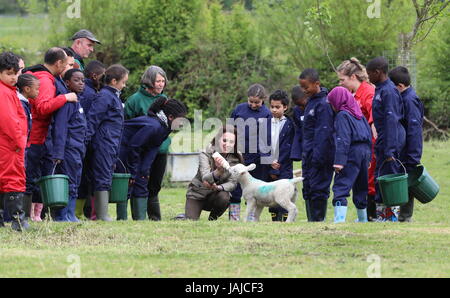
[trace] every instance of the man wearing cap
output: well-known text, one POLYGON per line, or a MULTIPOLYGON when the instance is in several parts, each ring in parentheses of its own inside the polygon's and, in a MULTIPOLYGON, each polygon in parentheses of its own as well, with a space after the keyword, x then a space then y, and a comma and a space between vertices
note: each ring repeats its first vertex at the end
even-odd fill
POLYGON ((84 72, 85 65, 83 59, 88 57, 94 50, 95 43, 101 44, 100 40, 97 40, 93 33, 85 29, 82 29, 76 33, 72 36, 71 40, 73 40, 72 46, 70 48, 74 55, 75 61, 74 68, 77 68, 84 72))

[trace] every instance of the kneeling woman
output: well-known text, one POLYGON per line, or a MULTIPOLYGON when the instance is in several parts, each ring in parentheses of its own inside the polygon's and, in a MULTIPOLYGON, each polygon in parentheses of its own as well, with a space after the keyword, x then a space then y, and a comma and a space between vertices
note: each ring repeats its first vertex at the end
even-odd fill
MULTIPOLYGON (((145 220, 147 214, 148 184, 151 168, 157 154, 161 145, 167 138, 171 132, 172 122, 179 118, 185 117, 187 110, 186 106, 181 102, 177 100, 164 97, 157 98, 149 109, 147 115, 131 119, 125 121, 124 126, 120 149, 120 159, 116 166, 116 171, 121 173, 126 172, 130 172, 132 181, 130 190, 132 215, 133 220, 145 220)), ((117 220, 127 220, 127 202, 121 204, 117 204, 117 220)))
POLYGON ((230 192, 234 190, 237 185, 237 181, 231 178, 230 174, 223 168, 220 159, 215 159, 211 156, 216 152, 220 153, 228 162, 232 166, 243 162, 243 157, 237 150, 237 141, 236 129, 232 126, 224 126, 218 133, 205 150, 200 153, 198 173, 189 184, 186 197, 185 215, 187 219, 198 220, 202 210, 210 211, 209 220, 216 220, 225 212, 228 207, 230 198, 230 192))

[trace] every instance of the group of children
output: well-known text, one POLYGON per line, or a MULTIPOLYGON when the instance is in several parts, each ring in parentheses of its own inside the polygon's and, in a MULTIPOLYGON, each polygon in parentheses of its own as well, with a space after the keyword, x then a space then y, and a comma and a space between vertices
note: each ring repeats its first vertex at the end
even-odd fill
MULTIPOLYGON (((419 165, 422 153, 422 130, 423 106, 410 83, 410 76, 406 67, 397 67, 388 73, 388 61, 382 57, 377 57, 369 62, 366 69, 355 57, 343 62, 338 68, 340 85, 329 92, 321 86, 318 72, 314 69, 306 69, 299 75, 299 85, 294 87, 291 95, 294 106, 290 116, 284 115, 289 106, 288 94, 280 89, 269 96, 269 108, 264 106, 265 96, 264 88, 258 84, 251 86, 248 91, 248 102, 237 106, 231 116, 234 121, 239 118, 246 120, 256 119, 256 125, 262 125, 264 119, 268 118, 267 142, 273 147, 270 156, 262 149, 267 145, 256 131, 264 135, 265 131, 259 128, 253 131, 244 125, 238 134, 245 136, 245 146, 242 147, 245 164, 256 163, 256 169, 250 173, 254 177, 268 182, 280 179, 290 179, 293 175, 292 169, 293 161, 302 161, 303 187, 302 191, 305 202, 307 220, 313 222, 325 220, 331 184, 333 192, 334 222, 346 222, 348 199, 352 190, 354 204, 357 210, 357 222, 378 221, 410 221, 412 217, 414 197, 410 196, 409 203, 400 207, 385 207, 375 178, 384 175, 402 173, 402 163, 409 172, 419 165), (249 144, 257 140, 257 152, 249 150, 249 144)), ((232 193, 229 216, 231 220, 239 220, 241 191, 239 187, 232 193)), ((287 219, 287 211, 279 207, 269 209, 273 220, 279 222, 287 219)))
POLYGON ((24 69, 24 60, 11 52, 0 53, 0 97, 4 105, 1 116, 3 124, 0 135, 1 166, 0 181, 0 226, 4 226, 4 221, 11 221, 11 228, 18 231, 29 229, 28 219, 41 222, 43 216, 50 216, 55 221, 79 222, 76 210, 83 209, 88 218, 106 221, 112 220, 108 214, 109 193, 114 172, 131 174, 130 193, 146 193, 151 164, 162 143, 169 135, 172 121, 187 114, 186 106, 177 100, 161 97, 151 105, 146 115, 124 121, 124 107, 119 95, 127 83, 129 71, 118 63, 107 68, 97 60, 89 63, 84 71, 74 68, 74 53, 68 48, 55 48, 48 49, 44 58, 44 63, 24 69), (38 184, 42 177, 61 173, 69 177, 69 195, 67 207, 52 207, 49 214, 45 214, 38 184))
MULTIPOLYGON (((28 228, 27 218, 40 222, 42 216, 50 216, 56 221, 78 222, 81 208, 87 218, 109 221, 108 208, 109 196, 114 172, 131 174, 130 191, 133 219, 145 218, 141 211, 145 209, 132 207, 149 195, 149 172, 161 146, 169 137, 172 122, 186 115, 187 109, 183 103, 163 96, 156 98, 145 114, 125 120, 123 104, 120 95, 127 82, 129 71, 119 63, 108 67, 97 61, 90 62, 84 70, 74 68, 74 54, 71 49, 54 47, 45 52, 44 63, 24 69, 24 60, 11 52, 0 53, 0 97, 2 101, 0 139, 0 227, 6 219, 12 222, 12 228, 19 231, 28 228), (52 208, 47 215, 43 211, 38 183, 41 178, 52 174, 63 174, 69 176, 69 192, 68 205, 63 208, 52 208)), ((268 107, 264 104, 266 97, 265 87, 257 83, 248 89, 248 102, 237 105, 230 119, 248 121, 256 126, 256 130, 244 125, 238 133, 245 165, 253 163, 257 166, 251 173, 254 178, 269 181, 293 178, 293 161, 302 161, 303 182, 303 194, 308 221, 324 221, 333 178, 335 222, 345 222, 348 198, 352 190, 359 223, 373 219, 395 221, 399 219, 398 208, 385 208, 375 182, 375 176, 400 172, 400 161, 410 170, 419 164, 422 151, 422 128, 423 106, 411 86, 408 70, 400 66, 389 73, 385 58, 379 57, 368 62, 367 69, 353 58, 343 63, 338 70, 340 85, 330 92, 321 86, 318 71, 306 68, 299 76, 299 85, 292 89, 292 100, 295 106, 290 117, 286 114, 290 105, 289 95, 284 91, 278 89, 269 96, 268 107), (369 207, 371 203, 375 206, 372 214, 369 207)), ((231 194, 229 209, 230 219, 239 220, 242 191, 239 186, 231 194)), ((284 221, 287 216, 286 209, 270 208, 273 221, 284 221)), ((404 212, 404 221, 412 217, 413 197, 404 212)), ((117 219, 126 219, 126 213, 117 219)))

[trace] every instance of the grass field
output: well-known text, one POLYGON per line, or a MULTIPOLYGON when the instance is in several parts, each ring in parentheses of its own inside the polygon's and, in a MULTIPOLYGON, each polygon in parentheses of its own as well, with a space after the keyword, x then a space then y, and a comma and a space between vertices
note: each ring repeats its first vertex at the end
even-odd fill
POLYGON ((45 15, 36 15, 28 17, 12 16, 8 16, 0 15, 0 49, 5 48, 25 57, 27 65, 32 65, 36 63, 41 63, 43 55, 42 48, 42 44, 46 41, 46 37, 49 29, 48 20, 45 15))
MULTIPOLYGON (((448 216, 450 209, 450 159, 449 142, 444 143, 434 142, 426 144, 423 162, 442 188, 439 196, 426 206, 417 202, 413 223, 376 223, 358 224, 352 222, 356 218, 354 206, 350 205, 347 223, 337 225, 332 223, 332 211, 330 203, 327 221, 323 223, 306 223, 303 199, 298 200, 299 216, 296 222, 291 224, 271 222, 267 210, 263 212, 262 221, 258 223, 229 222, 226 215, 215 222, 208 222, 206 211, 198 222, 184 221, 171 221, 172 217, 183 212, 185 190, 181 188, 163 189, 161 195, 163 222, 83 222, 79 224, 61 223, 32 223, 31 231, 21 234, 12 232, 9 228, 0 230, 0 277, 63 277, 77 275, 84 277, 365 277, 374 272, 383 277, 450 277, 450 220, 448 216)), ((114 206, 110 205, 111 216, 115 214, 114 206)))

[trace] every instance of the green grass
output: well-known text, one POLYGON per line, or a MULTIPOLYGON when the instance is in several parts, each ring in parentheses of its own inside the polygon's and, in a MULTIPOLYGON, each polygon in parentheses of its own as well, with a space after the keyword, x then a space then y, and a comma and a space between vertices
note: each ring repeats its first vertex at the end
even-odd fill
MULTIPOLYGON (((354 207, 350 204, 347 223, 337 225, 332 223, 333 209, 329 206, 327 223, 307 223, 302 198, 298 200, 299 214, 297 221, 292 224, 271 222, 266 209, 260 223, 229 222, 225 215, 216 222, 207 222, 208 212, 204 212, 199 222, 184 221, 180 222, 169 220, 174 216, 184 211, 184 188, 162 189, 161 195, 163 222, 84 222, 80 224, 60 223, 32 223, 31 231, 21 234, 5 229, 0 229, 0 277, 66 277, 73 265, 70 255, 80 256, 80 277, 367 277, 367 271, 372 263, 368 262, 368 257, 373 254, 380 257, 380 277, 450 277, 450 221, 448 214, 450 207, 450 158, 449 143, 432 142, 426 144, 423 162, 442 188, 439 196, 431 203, 423 205, 416 201, 414 223, 376 223, 358 224, 352 222, 356 217, 354 207)), ((110 205, 111 216, 115 214, 114 206, 110 205)))
POLYGON ((43 57, 42 46, 46 41, 49 28, 48 19, 45 15, 36 15, 27 17, 15 16, 8 16, 0 15, 0 49, 5 48, 13 51, 18 54, 23 55, 26 59, 26 64, 31 65, 37 63, 42 63, 43 57))

